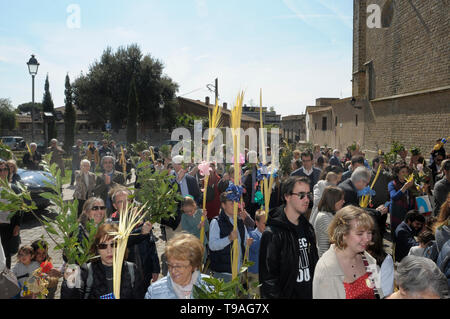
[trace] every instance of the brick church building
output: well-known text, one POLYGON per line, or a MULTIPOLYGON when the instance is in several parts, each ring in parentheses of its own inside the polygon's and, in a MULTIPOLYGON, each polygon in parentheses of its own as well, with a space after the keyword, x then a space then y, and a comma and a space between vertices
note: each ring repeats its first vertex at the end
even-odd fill
POLYGON ((450 2, 438 0, 421 1, 413 0, 402 1, 388 0, 354 0, 352 97, 344 99, 330 99, 324 103, 319 98, 315 106, 307 106, 307 137, 309 141, 343 150, 354 142, 358 142, 366 152, 375 153, 377 149, 388 151, 392 141, 400 141, 409 149, 413 146, 419 147, 424 155, 428 154, 437 138, 450 136, 450 2), (367 21, 373 18, 373 11, 368 10, 369 5, 377 5, 381 14, 381 25, 377 28, 367 21))

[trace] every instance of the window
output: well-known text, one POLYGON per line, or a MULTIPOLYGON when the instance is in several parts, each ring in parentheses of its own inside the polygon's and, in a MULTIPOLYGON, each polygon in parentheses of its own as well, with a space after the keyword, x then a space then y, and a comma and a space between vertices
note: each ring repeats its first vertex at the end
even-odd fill
POLYGON ((315 130, 317 130, 317 123, 315 123, 315 130))
POLYGON ((327 117, 322 117, 322 130, 325 131, 327 130, 327 117))
POLYGON ((356 113, 355 118, 355 126, 358 126, 358 116, 356 113))
POLYGON ((338 123, 338 118, 336 115, 335 120, 335 127, 337 127, 338 123))

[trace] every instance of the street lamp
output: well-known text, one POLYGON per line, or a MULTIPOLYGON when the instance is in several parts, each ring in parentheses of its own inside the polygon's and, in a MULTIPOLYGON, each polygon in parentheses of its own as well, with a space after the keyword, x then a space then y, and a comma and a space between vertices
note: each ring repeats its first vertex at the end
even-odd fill
POLYGON ((31 57, 27 63, 29 72, 32 77, 32 106, 31 113, 32 133, 32 142, 34 142, 34 93, 34 82, 35 76, 37 73, 39 65, 40 65, 34 55, 31 55, 31 57))

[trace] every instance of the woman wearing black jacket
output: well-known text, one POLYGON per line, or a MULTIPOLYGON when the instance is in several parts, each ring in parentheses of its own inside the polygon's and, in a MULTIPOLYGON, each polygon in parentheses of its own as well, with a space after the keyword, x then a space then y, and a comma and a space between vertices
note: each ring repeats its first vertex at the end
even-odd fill
MULTIPOLYGON (((82 266, 80 275, 81 283, 80 288, 69 288, 66 281, 63 282, 61 289, 61 299, 99 299, 113 293, 113 255, 115 247, 115 242, 109 232, 116 232, 118 228, 115 224, 104 224, 99 227, 96 235, 93 249, 99 257, 89 263, 82 266)), ((128 262, 124 262, 122 267, 120 299, 143 299, 144 295, 145 287, 142 287, 143 280, 135 264, 128 262)))

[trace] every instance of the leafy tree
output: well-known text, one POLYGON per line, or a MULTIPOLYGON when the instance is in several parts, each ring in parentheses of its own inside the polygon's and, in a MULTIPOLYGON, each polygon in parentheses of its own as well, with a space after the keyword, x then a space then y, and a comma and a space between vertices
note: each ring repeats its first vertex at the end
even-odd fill
POLYGON ((13 130, 16 126, 16 118, 15 113, 10 100, 4 98, 0 98, 0 128, 3 129, 13 130))
MULTIPOLYGON (((18 105, 16 109, 16 113, 31 113, 33 107, 33 103, 32 102, 28 102, 26 103, 25 103, 18 105)), ((35 115, 36 113, 42 112, 43 108, 42 103, 36 103, 35 101, 34 106, 35 115)))
POLYGON ((139 103, 136 90, 136 86, 134 76, 130 85, 128 104, 127 127, 127 143, 131 144, 136 142, 137 138, 137 119, 139 108, 139 103))
MULTIPOLYGON (((54 104, 52 100, 51 94, 49 90, 49 86, 48 73, 45 82, 43 100, 42 104, 44 112, 48 112, 54 114, 54 104)), ((48 134, 48 138, 47 142, 49 142, 51 139, 56 138, 56 128, 54 119, 48 121, 48 128, 47 126, 48 134)))
POLYGON ((65 84, 65 105, 64 122, 65 130, 64 147, 67 153, 70 151, 72 145, 74 145, 75 126, 76 118, 76 113, 75 109, 73 105, 73 95, 69 77, 69 75, 66 75, 65 84))
POLYGON ((181 114, 177 115, 175 121, 176 127, 183 127, 189 129, 193 129, 194 127, 195 121, 202 121, 202 126, 205 127, 209 127, 209 121, 207 117, 203 117, 192 114, 182 113, 184 114, 181 114))
POLYGON ((127 117, 127 106, 129 101, 130 85, 133 76, 135 80, 136 95, 139 102, 138 121, 143 124, 150 119, 158 118, 161 114, 160 102, 164 101, 164 107, 162 114, 165 120, 165 124, 169 129, 174 125, 177 102, 175 95, 178 90, 178 84, 174 82, 167 76, 163 74, 163 63, 148 54, 144 57, 138 44, 132 44, 126 47, 119 47, 115 53, 109 46, 105 49, 99 61, 95 61, 91 66, 87 74, 82 74, 74 81, 73 86, 75 102, 78 108, 89 113, 92 123, 101 126, 109 119, 112 125, 112 129, 116 132, 122 127, 127 117))

